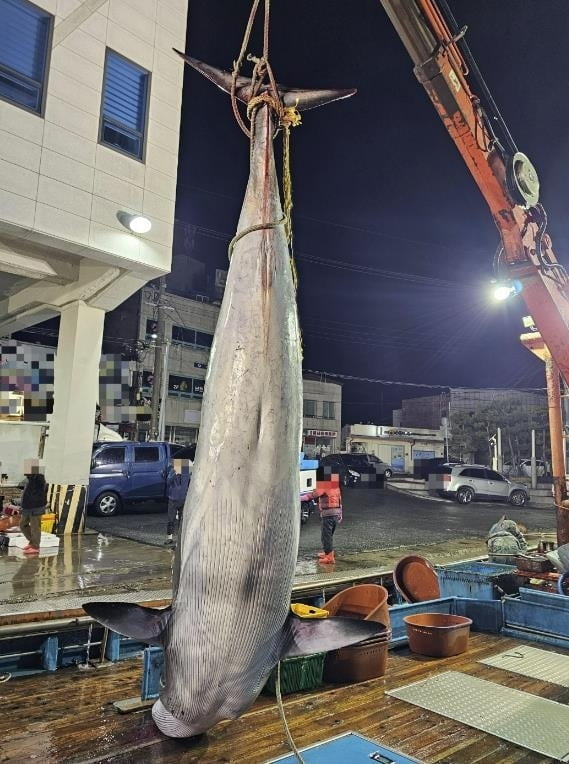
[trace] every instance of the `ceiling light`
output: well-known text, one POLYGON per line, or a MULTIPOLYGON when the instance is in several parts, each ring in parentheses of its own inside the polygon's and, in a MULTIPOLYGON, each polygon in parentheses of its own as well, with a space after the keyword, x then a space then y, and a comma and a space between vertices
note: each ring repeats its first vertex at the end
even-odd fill
POLYGON ((152 223, 147 217, 119 211, 116 216, 122 224, 133 233, 143 234, 149 232, 152 227, 152 223))

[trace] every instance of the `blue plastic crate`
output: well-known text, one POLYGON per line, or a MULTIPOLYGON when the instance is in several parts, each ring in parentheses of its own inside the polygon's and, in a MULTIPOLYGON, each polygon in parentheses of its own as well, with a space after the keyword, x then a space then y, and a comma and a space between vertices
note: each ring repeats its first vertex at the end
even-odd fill
POLYGON ((459 563, 443 567, 437 567, 441 597, 460 597, 484 600, 501 599, 502 593, 499 584, 500 576, 512 575, 516 568, 510 565, 501 565, 483 562, 473 562, 469 563, 459 563))
MULTIPOLYGON (((350 732, 308 747, 301 750, 302 757, 306 764, 369 764, 373 762, 379 762, 383 764, 420 764, 419 760, 405 755, 399 751, 381 745, 357 733, 350 732)), ((294 754, 289 754, 270 761, 269 764, 293 764, 298 760, 294 754)))

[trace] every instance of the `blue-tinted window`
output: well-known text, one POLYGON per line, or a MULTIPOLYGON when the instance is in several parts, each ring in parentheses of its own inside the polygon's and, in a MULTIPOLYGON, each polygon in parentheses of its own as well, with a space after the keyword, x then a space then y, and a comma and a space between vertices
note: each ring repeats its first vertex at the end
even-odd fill
POLYGON ((110 147, 139 159, 143 158, 149 83, 149 73, 145 70, 114 52, 107 51, 103 93, 100 142, 110 147))
POLYGON ((0 97, 37 113, 42 113, 52 21, 51 15, 24 0, 0 0, 0 97))

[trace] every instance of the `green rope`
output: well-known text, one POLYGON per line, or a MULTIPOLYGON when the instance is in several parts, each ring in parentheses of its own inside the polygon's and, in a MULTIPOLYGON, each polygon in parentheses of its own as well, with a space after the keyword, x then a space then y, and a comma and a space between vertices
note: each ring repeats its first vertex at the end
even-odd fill
POLYGON ((285 224, 286 224, 286 215, 281 220, 271 223, 263 223, 251 226, 237 233, 230 242, 228 249, 228 258, 231 260, 234 248, 240 239, 253 232, 268 229, 273 229, 285 224))

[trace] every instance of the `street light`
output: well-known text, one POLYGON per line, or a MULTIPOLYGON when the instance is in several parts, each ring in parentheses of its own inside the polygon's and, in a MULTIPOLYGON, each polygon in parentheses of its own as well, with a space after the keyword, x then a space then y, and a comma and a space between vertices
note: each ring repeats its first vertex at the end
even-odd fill
POLYGON ((498 302, 502 302, 513 296, 519 294, 522 290, 522 284, 518 281, 500 281, 492 280, 492 295, 494 300, 498 302))
POLYGON ((125 211, 118 211, 117 216, 118 220, 129 230, 134 233, 144 234, 149 232, 152 227, 152 222, 147 217, 124 212, 125 211))

